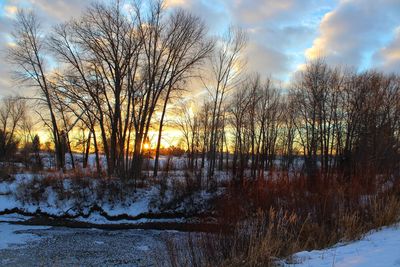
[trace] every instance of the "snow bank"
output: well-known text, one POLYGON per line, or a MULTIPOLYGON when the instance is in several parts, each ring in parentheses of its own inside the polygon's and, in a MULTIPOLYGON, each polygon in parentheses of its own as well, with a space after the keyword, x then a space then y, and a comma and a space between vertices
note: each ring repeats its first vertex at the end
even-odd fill
POLYGON ((383 267, 400 266, 400 224, 392 227, 387 227, 377 231, 371 232, 361 239, 361 240, 345 244, 339 244, 331 248, 323 250, 307 251, 297 253, 293 255, 295 264, 286 264, 283 266, 326 267, 383 267))
MULTIPOLYGON (((220 192, 208 193, 203 190, 199 190, 187 195, 185 189, 185 179, 181 173, 174 173, 168 181, 167 189, 161 195, 161 185, 156 182, 144 188, 139 188, 135 191, 132 187, 125 188, 121 194, 117 194, 120 189, 119 181, 97 180, 89 177, 79 178, 82 180, 73 180, 67 176, 63 176, 52 178, 52 173, 31 174, 27 173, 20 173, 15 175, 14 180, 0 182, 0 215, 17 213, 32 216, 38 215, 58 217, 66 219, 76 219, 82 222, 90 222, 98 224, 110 221, 122 223, 140 223, 147 218, 158 221, 163 220, 181 222, 182 218, 191 217, 195 214, 202 214, 207 213, 209 204, 214 196, 220 192)), ((12 221, 11 217, 5 221, 12 221)))

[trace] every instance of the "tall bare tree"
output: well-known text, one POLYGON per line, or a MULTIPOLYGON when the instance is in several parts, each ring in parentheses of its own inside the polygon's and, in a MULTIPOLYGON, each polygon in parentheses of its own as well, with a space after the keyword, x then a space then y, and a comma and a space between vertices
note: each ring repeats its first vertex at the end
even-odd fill
POLYGON ((240 29, 231 27, 220 40, 219 45, 211 59, 211 73, 209 78, 209 82, 205 81, 204 84, 211 96, 213 102, 212 106, 212 110, 210 130, 210 136, 208 156, 208 175, 209 179, 213 177, 215 168, 217 149, 216 145, 218 138, 218 125, 220 124, 222 107, 228 92, 238 84, 239 79, 243 66, 243 61, 241 56, 246 44, 246 34, 240 29))
POLYGON ((45 123, 50 127, 52 134, 56 155, 57 168, 63 168, 65 161, 64 159, 65 155, 62 146, 61 137, 51 95, 52 96, 54 88, 51 84, 46 62, 46 53, 45 36, 38 18, 33 12, 27 12, 20 9, 17 14, 17 20, 12 34, 15 44, 9 50, 9 59, 16 67, 15 72, 19 80, 35 87, 39 89, 39 102, 44 105, 48 112, 50 123, 45 123))

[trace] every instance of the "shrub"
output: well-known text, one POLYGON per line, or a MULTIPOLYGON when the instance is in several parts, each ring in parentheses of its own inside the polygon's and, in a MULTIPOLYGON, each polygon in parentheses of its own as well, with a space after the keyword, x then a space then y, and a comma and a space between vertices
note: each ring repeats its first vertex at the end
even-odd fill
POLYGON ((222 228, 230 230, 215 234, 208 233, 188 236, 185 241, 174 245, 171 240, 166 243, 169 256, 169 264, 173 266, 270 266, 275 264, 277 259, 288 257, 298 251, 324 248, 340 241, 346 241, 359 238, 367 231, 397 222, 400 218, 400 189, 394 184, 380 192, 371 193, 370 188, 366 188, 359 184, 362 179, 354 179, 351 183, 343 184, 333 179, 327 180, 322 177, 317 177, 312 191, 307 189, 306 177, 302 174, 292 175, 285 174, 277 179, 259 180, 245 180, 240 186, 236 183, 231 184, 224 196, 217 201, 218 221, 222 228))
POLYGON ((15 171, 15 169, 11 166, 0 166, 0 182, 4 181, 8 182, 12 182, 14 180, 14 176, 12 175, 15 171))

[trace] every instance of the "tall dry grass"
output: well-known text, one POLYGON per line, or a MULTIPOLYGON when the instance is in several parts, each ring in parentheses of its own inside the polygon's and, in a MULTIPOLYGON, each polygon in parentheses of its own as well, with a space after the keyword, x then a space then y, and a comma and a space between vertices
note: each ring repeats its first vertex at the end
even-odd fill
POLYGON ((372 186, 364 184, 365 180, 355 176, 349 183, 343 183, 339 180, 317 177, 312 189, 307 185, 305 176, 300 174, 295 176, 284 175, 276 179, 252 181, 247 180, 242 185, 232 184, 227 190, 225 195, 216 202, 220 223, 228 230, 217 234, 190 234, 186 239, 176 241, 170 240, 166 241, 167 252, 169 256, 168 265, 175 266, 274 266, 279 258, 291 262, 290 256, 297 251, 319 249, 330 246, 340 241, 347 241, 357 239, 370 230, 398 222, 400 218, 400 188, 398 182, 391 182, 375 180, 372 186))

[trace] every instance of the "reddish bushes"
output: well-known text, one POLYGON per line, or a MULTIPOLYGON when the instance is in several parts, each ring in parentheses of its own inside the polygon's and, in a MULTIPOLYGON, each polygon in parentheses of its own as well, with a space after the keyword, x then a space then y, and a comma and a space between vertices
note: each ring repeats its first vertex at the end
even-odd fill
POLYGON ((279 175, 272 174, 268 180, 245 180, 242 184, 232 183, 227 189, 226 194, 217 201, 218 218, 219 222, 227 227, 232 227, 233 231, 229 234, 212 235, 206 234, 191 240, 180 246, 180 252, 175 251, 173 246, 168 246, 171 251, 170 255, 177 255, 184 260, 179 261, 176 257, 171 264, 177 266, 181 263, 191 266, 267 266, 273 264, 277 258, 286 257, 299 250, 307 250, 326 247, 342 240, 350 240, 358 238, 368 230, 391 224, 399 220, 400 216, 400 188, 398 183, 376 178, 366 184, 363 179, 354 178, 347 183, 343 183, 338 179, 331 178, 327 179, 319 175, 314 178, 315 184, 310 188, 305 175, 298 173, 289 176, 286 172, 279 175))

